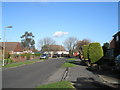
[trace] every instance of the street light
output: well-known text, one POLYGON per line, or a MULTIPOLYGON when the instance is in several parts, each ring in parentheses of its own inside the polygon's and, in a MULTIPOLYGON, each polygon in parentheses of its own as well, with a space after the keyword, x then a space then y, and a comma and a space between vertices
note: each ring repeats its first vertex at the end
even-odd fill
POLYGON ((4 32, 3 45, 3 67, 4 65, 5 57, 4 59, 5 55, 5 33, 6 35, 5 31, 6 33, 6 28, 12 28, 12 26, 8 26, 4 27, 4 32))
POLYGON ((61 57, 61 44, 60 46, 60 59, 61 57))

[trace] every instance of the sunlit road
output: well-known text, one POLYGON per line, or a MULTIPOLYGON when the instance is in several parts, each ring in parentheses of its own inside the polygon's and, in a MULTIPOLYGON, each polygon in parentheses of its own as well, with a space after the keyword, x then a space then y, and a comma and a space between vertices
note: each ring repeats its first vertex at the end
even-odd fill
POLYGON ((14 68, 6 69, 5 71, 3 68, 2 77, 2 82, 3 82, 2 84, 3 88, 33 88, 41 84, 42 83, 54 73, 58 70, 65 61, 65 59, 51 59, 44 61, 35 63, 33 64, 22 66, 14 68))

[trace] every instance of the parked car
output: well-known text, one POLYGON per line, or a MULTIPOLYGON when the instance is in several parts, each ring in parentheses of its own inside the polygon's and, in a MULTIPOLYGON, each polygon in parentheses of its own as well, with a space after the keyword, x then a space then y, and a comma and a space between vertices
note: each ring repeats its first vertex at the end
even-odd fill
POLYGON ((117 70, 120 70, 120 53, 115 59, 115 66, 117 70))
POLYGON ((49 55, 45 54, 44 54, 40 56, 40 59, 48 59, 49 57, 49 55))

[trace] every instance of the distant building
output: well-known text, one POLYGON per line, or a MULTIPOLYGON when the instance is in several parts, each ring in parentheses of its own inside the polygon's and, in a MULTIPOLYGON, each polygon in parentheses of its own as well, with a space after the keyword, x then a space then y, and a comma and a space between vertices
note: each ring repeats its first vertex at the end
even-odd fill
POLYGON ((68 56, 69 52, 67 51, 66 50, 64 47, 65 46, 59 45, 47 45, 46 47, 41 50, 44 51, 45 54, 51 54, 51 58, 53 54, 60 54, 58 55, 63 54, 67 54, 68 56))

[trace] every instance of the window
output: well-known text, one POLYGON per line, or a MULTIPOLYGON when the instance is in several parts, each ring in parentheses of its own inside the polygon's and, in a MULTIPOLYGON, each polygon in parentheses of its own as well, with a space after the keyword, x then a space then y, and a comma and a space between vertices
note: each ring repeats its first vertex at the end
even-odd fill
POLYGON ((120 41, 119 40, 119 36, 116 36, 116 42, 120 41))

